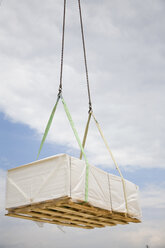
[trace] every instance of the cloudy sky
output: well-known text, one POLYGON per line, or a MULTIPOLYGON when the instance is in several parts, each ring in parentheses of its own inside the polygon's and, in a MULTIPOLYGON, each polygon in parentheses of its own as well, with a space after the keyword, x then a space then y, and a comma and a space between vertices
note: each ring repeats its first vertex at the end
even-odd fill
MULTIPOLYGON (((165 248, 164 232, 165 228, 165 130, 165 117, 164 113, 165 105, 165 26, 165 0, 97 0, 93 1, 81 0, 85 34, 91 92, 94 113, 100 124, 116 159, 125 177, 139 185, 140 189, 143 218, 142 224, 134 224, 88 231, 64 228, 65 233, 61 232, 56 226, 46 224, 42 229, 32 222, 4 217, 5 199, 5 182, 6 170, 35 160, 43 133, 48 119, 56 100, 59 82, 61 39, 63 0, 2 0, 0 6, 0 152, 0 248, 39 247, 55 247, 59 248, 70 247, 99 247, 104 244, 104 247, 125 248, 135 248, 144 247, 148 244, 152 248, 165 248)), ((73 118, 81 139, 87 118, 88 104, 78 10, 77 0, 68 0, 67 3, 63 85, 63 94, 73 118)), ((78 147, 66 117, 61 103, 60 103, 47 139, 40 156, 41 158, 60 153, 66 153, 79 157, 78 147)), ((89 162, 109 172, 115 172, 114 166, 93 122, 91 122, 86 149, 89 162)))

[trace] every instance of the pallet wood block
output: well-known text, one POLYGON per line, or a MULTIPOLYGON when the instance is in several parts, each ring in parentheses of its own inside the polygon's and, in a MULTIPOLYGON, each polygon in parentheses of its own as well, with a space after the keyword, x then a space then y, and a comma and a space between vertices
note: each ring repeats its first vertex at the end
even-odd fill
POLYGON ((90 166, 89 175, 89 182, 88 203, 84 203, 85 193, 85 165, 84 161, 62 154, 34 162, 30 164, 21 166, 8 171, 7 182, 6 208, 7 212, 6 216, 8 216, 47 223, 73 227, 83 228, 87 229, 100 228, 107 226, 113 226, 120 224, 124 225, 130 222, 136 223, 140 223, 141 214, 138 202, 138 187, 125 179, 128 209, 126 209, 123 189, 121 179, 118 177, 107 173, 93 166, 90 166))

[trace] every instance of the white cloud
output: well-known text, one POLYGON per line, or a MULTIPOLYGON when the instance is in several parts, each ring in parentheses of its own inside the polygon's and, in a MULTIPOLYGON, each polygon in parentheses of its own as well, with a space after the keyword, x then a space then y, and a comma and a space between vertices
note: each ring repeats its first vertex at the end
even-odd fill
POLYGON ((160 185, 150 184, 143 189, 141 196, 141 200, 143 208, 154 208, 156 212, 157 211, 160 209, 164 209, 165 207, 165 197, 164 199, 165 191, 165 186, 164 184, 160 185))
MULTIPOLYGON (((154 3, 147 1, 127 1, 123 4, 119 1, 105 1, 104 3, 97 1, 96 4, 86 1, 82 3, 85 31, 87 43, 87 54, 89 62, 89 75, 91 86, 94 112, 102 127, 118 163, 122 166, 130 165, 144 167, 164 167, 164 128, 165 124, 164 109, 165 102, 164 93, 165 88, 164 81, 164 55, 163 51, 164 43, 164 11, 164 4, 161 0, 154 3)), ((12 121, 24 123, 35 129, 39 134, 43 133, 47 121, 56 98, 59 80, 62 9, 62 2, 50 0, 42 4, 37 0, 36 1, 4 2, 1 8, 0 23, 0 45, 1 51, 0 66, 0 80, 1 84, 0 99, 0 108, 12 121)), ((87 97, 79 22, 77 2, 70 0, 68 5, 64 62, 64 95, 81 137, 82 137, 87 115, 87 97)), ((57 111, 49 137, 49 141, 68 146, 68 149, 77 147, 76 143, 61 106, 57 111)), ((93 125, 90 129, 87 147, 90 162, 94 164, 111 166, 112 163, 98 135, 97 129, 93 125)))

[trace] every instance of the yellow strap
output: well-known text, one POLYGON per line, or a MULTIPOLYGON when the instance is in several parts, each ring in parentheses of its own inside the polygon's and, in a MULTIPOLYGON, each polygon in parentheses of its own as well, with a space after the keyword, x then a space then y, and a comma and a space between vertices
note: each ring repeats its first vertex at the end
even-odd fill
MULTIPOLYGON (((87 136, 89 127, 89 125, 92 113, 90 111, 88 117, 88 118, 85 130, 82 144, 83 149, 85 146, 87 136)), ((80 155, 80 159, 82 159, 82 154, 83 156, 82 151, 81 149, 80 155)))
POLYGON ((116 168, 118 171, 120 175, 122 181, 124 194, 126 208, 128 213, 127 195, 126 197, 126 195, 125 182, 122 174, 112 153, 104 136, 99 124, 94 115, 93 112, 91 114, 93 117, 97 127, 103 140, 106 147, 116 167, 116 168))

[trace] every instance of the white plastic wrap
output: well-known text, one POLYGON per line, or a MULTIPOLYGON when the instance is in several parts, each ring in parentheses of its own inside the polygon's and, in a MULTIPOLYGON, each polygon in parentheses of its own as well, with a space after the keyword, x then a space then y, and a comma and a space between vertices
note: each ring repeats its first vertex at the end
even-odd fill
MULTIPOLYGON (((11 208, 53 199, 61 197, 68 196, 75 200, 85 200, 85 185, 86 165, 84 161, 78 159, 65 154, 61 154, 55 156, 33 162, 32 163, 8 170, 7 181, 6 208, 11 208)), ((91 165, 90 164, 89 171, 88 200, 90 204, 97 207, 124 213, 127 212, 122 182, 120 177, 108 173, 91 165)), ((141 213, 139 205, 138 192, 138 187, 134 184, 126 180, 125 179, 125 184, 128 208, 128 213, 134 217, 141 219, 141 213)))

